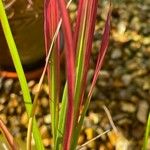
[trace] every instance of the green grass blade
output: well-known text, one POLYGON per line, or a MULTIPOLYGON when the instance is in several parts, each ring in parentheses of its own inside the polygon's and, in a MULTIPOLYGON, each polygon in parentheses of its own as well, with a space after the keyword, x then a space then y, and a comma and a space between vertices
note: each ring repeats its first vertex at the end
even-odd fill
POLYGON ((150 112, 149 114, 146 127, 145 135, 144 139, 143 146, 142 150, 147 150, 148 142, 148 141, 150 134, 150 112))
POLYGON ((56 150, 60 150, 61 148, 63 137, 65 126, 66 113, 67 109, 67 84, 66 82, 64 89, 62 101, 60 110, 59 114, 59 118, 58 127, 56 139, 56 144, 54 149, 56 150))
MULTIPOLYGON (((2 0, 0 0, 0 18, 2 26, 8 45, 12 58, 16 71, 17 72, 21 87, 23 95, 23 97, 26 108, 28 115, 29 116, 31 112, 32 107, 32 103, 29 91, 27 84, 27 83, 23 69, 21 63, 17 49, 11 32, 5 11, 3 5, 2 0)), ((44 148, 43 144, 42 143, 41 136, 37 125, 35 120, 34 119, 33 128, 33 133, 35 141, 37 148, 37 150, 43 150, 44 148)))
POLYGON ((81 117, 77 126, 74 131, 74 140, 72 140, 72 142, 71 149, 74 150, 76 149, 77 144, 79 135, 82 127, 85 116, 90 103, 90 99, 88 98, 86 101, 83 111, 81 115, 81 117))
MULTIPOLYGON (((85 9, 83 13, 83 20, 80 33, 78 41, 77 52, 76 67, 76 77, 75 92, 75 100, 74 104, 76 105, 74 105, 75 109, 75 119, 77 116, 78 113, 79 115, 79 105, 80 101, 79 97, 80 99, 81 89, 82 80, 83 78, 82 79, 84 64, 85 57, 84 59, 85 53, 85 46, 86 40, 85 35, 86 37, 85 33, 86 35, 86 28, 87 24, 86 26, 87 12, 87 3, 88 5, 87 0, 85 4, 85 9)), ((76 122, 76 119, 75 120, 76 122)))

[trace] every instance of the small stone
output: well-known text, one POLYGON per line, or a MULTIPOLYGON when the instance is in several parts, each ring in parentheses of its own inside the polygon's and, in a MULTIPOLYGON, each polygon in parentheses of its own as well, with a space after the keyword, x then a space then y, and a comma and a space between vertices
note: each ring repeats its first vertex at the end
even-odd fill
POLYGON ((150 83, 146 81, 145 81, 143 86, 143 90, 149 90, 150 88, 150 83))
POLYGON ((126 86, 130 84, 132 79, 132 76, 128 74, 126 74, 122 76, 122 80, 123 82, 126 86))
POLYGON ((112 77, 118 77, 122 76, 123 73, 124 75, 124 68, 120 66, 119 66, 115 68, 112 75, 114 76, 112 77))
POLYGON ((113 59, 117 59, 121 57, 122 55, 122 53, 120 49, 117 49, 113 51, 111 55, 112 60, 113 59))
POLYGON ((38 104, 36 107, 35 114, 38 116, 42 116, 42 109, 38 104))
POLYGON ((121 126, 124 125, 132 124, 132 120, 131 120, 127 118, 123 118, 121 119, 116 123, 121 126))
POLYGON ((13 127, 12 133, 14 136, 18 135, 20 133, 20 129, 17 125, 14 129, 13 127))
POLYGON ((33 88, 32 87, 32 91, 31 91, 33 95, 37 94, 38 90, 38 84, 35 84, 33 88))
POLYGON ((28 116, 26 112, 24 112, 21 117, 20 120, 21 124, 27 126, 28 122, 28 116))
POLYGON ((49 95, 49 86, 47 84, 43 84, 42 89, 43 87, 44 92, 48 95, 49 95))
POLYGON ((18 101, 15 97, 12 101, 12 107, 17 107, 18 105, 18 101))
POLYGON ((83 144, 85 140, 85 137, 82 133, 79 137, 78 141, 78 145, 79 145, 83 144))
POLYGON ((125 30, 126 32, 126 27, 127 23, 122 21, 120 22, 119 22, 117 27, 118 29, 118 33, 120 34, 124 34, 125 30))
POLYGON ((114 79, 113 85, 114 87, 119 88, 123 87, 124 86, 122 82, 121 81, 121 80, 116 79, 115 81, 114 79))
POLYGON ((49 106, 49 103, 47 98, 45 97, 44 97, 39 101, 41 102, 41 106, 45 108, 49 106))
POLYGON ((36 81, 32 80, 28 82, 28 87, 31 88, 35 85, 35 82, 36 81))
POLYGON ((44 117, 44 121, 46 124, 50 124, 51 122, 51 115, 49 114, 45 116, 44 117))
POLYGON ((14 108, 18 106, 19 105, 18 102, 17 96, 15 94, 11 94, 10 96, 10 100, 8 104, 8 108, 14 108))
POLYGON ((130 113, 134 113, 136 110, 135 104, 134 106, 132 103, 126 102, 122 102, 121 105, 121 109, 122 111, 130 113))
POLYGON ((101 70, 100 73, 100 78, 104 79, 108 79, 110 76, 109 72, 105 70, 101 70))
MULTIPOLYGON (((94 132, 92 128, 87 128, 86 130, 85 128, 86 137, 87 135, 87 140, 92 140, 90 139, 94 138, 94 132)), ((93 142, 90 142, 87 146, 90 148, 94 148, 95 146, 95 141, 91 141, 93 142)))
POLYGON ((147 119, 147 117, 149 106, 147 102, 145 101, 139 101, 138 109, 137 114, 137 118, 140 122, 145 123, 146 123, 147 119))
POLYGON ((51 139, 50 138, 46 138, 42 140, 45 147, 47 147, 51 145, 51 139))
POLYGON ((9 116, 8 119, 10 122, 12 128, 17 127, 15 126, 19 126, 20 122, 18 117, 16 116, 9 116))
POLYGON ((144 37, 143 40, 143 44, 145 45, 149 45, 150 43, 150 37, 144 37))
POLYGON ((91 120, 87 117, 84 118, 83 126, 87 127, 91 127, 92 125, 92 124, 91 120))
POLYGON ((76 18, 76 14, 74 13, 70 13, 69 17, 70 15, 70 19, 73 23, 74 22, 76 18))
POLYGON ((10 93, 11 90, 13 85, 13 79, 7 79, 4 83, 4 88, 6 93, 10 93))
POLYGON ((15 113, 15 109, 12 107, 8 109, 8 113, 9 115, 13 115, 15 113))
POLYGON ((18 106, 16 110, 17 114, 19 114, 20 115, 22 111, 22 106, 18 106))
POLYGON ((49 137, 48 130, 47 126, 43 125, 40 127, 40 131, 42 138, 48 138, 49 137))
POLYGON ((107 149, 105 145, 104 144, 100 144, 99 149, 97 150, 106 150, 107 149))
POLYGON ((69 9, 72 13, 72 11, 76 11, 77 7, 78 6, 74 3, 71 3, 69 7, 69 9))
POLYGON ((0 119, 5 123, 3 124, 7 124, 8 121, 6 115, 4 114, 0 114, 0 119))
POLYGON ((117 139, 115 147, 116 147, 116 150, 128 150, 130 144, 129 141, 122 135, 120 133, 117 139))
POLYGON ((2 106, 0 103, 0 112, 5 108, 3 104, 2 106))
POLYGON ((85 129, 85 132, 87 136, 87 140, 89 140, 93 138, 94 137, 94 133, 92 128, 89 128, 85 129))
POLYGON ((100 120, 99 119, 98 114, 91 112, 89 114, 89 119, 93 121, 94 124, 98 124, 100 120))
POLYGON ((7 101, 5 96, 1 96, 3 97, 0 97, 0 104, 3 104, 7 101))

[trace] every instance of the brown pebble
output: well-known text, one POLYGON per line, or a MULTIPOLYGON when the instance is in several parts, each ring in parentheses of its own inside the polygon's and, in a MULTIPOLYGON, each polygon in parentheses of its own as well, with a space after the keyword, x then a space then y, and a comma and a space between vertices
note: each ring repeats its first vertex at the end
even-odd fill
POLYGON ((16 110, 17 112, 17 114, 21 114, 22 110, 22 106, 18 106, 16 110))
POLYGON ((44 97, 39 101, 41 102, 41 106, 45 108, 49 106, 49 103, 47 98, 45 97, 44 97))
POLYGON ((92 140, 90 139, 94 138, 94 133, 92 128, 87 128, 86 130, 85 128, 86 137, 87 135, 87 140, 92 140))
POLYGON ((49 94, 49 86, 47 84, 43 84, 42 87, 44 91, 48 96, 49 94))
POLYGON ((136 110, 135 104, 134 106, 132 103, 124 102, 122 102, 121 105, 121 110, 125 112, 132 113, 134 113, 136 110))
POLYGON ((145 123, 146 123, 147 119, 147 117, 149 106, 147 102, 145 101, 139 101, 138 110, 137 114, 137 118, 140 122, 145 123))
POLYGON ((4 123, 5 124, 6 124, 8 120, 7 119, 5 114, 0 114, 0 118, 4 123))
POLYGON ((5 108, 3 104, 2 106, 0 103, 0 111, 1 111, 5 108))
POLYGON ((47 147, 51 145, 51 139, 50 138, 46 138, 42 140, 45 147, 47 147))
POLYGON ((36 81, 32 80, 28 82, 28 87, 31 88, 35 85, 35 82, 36 81))
POLYGON ((99 146, 99 150, 107 150, 106 146, 102 144, 99 146))
POLYGON ((35 84, 33 88, 32 87, 32 91, 31 91, 33 95, 37 94, 38 90, 38 84, 35 84))
POLYGON ((27 128, 28 122, 28 116, 26 112, 25 111, 22 115, 20 120, 21 124, 26 126, 27 128))
POLYGON ((44 118, 44 123, 49 124, 51 123, 51 115, 49 114, 47 115, 45 115, 44 118))
POLYGON ((48 128, 44 125, 43 124, 40 128, 40 132, 43 139, 46 138, 50 137, 49 136, 48 132, 48 128))
POLYGON ((85 140, 85 136, 82 134, 81 134, 78 139, 78 145, 82 145, 83 144, 85 140))
POLYGON ((71 3, 69 7, 69 11, 74 12, 72 11, 76 11, 77 7, 78 6, 74 3, 71 3))

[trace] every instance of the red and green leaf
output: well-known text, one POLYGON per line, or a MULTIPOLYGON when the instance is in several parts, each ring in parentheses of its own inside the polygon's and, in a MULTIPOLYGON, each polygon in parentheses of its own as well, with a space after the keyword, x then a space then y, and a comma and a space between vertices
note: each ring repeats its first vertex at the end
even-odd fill
POLYGON ((74 56, 74 48, 73 39, 70 22, 69 20, 69 16, 67 11, 65 1, 63 0, 58 0, 58 2, 62 17, 62 24, 64 36, 65 46, 66 64, 67 81, 68 93, 67 114, 66 112, 66 124, 64 133, 63 148, 63 149, 68 150, 70 150, 70 146, 72 134, 73 129, 74 115, 74 91, 75 77, 75 73, 74 56))
MULTIPOLYGON (((59 116, 58 118, 59 112, 59 104, 60 86, 60 50, 59 37, 59 33, 56 41, 53 47, 49 61, 50 63, 47 70, 48 74, 49 90, 50 90, 49 94, 50 98, 50 108, 52 124, 52 132, 54 140, 54 146, 55 144, 56 137, 58 126, 58 122, 59 116)), ((48 54, 49 49, 56 30, 60 18, 59 15, 59 11, 57 2, 54 0, 46 0, 45 3, 45 25, 45 42, 46 54, 48 54)))
POLYGON ((107 17, 107 19, 105 25, 104 33, 103 33, 101 45, 97 61, 94 75, 92 83, 90 90, 90 91, 86 100, 84 104, 84 107, 80 117, 80 119, 76 128, 74 132, 74 137, 72 145, 72 147, 70 148, 74 149, 75 149, 75 148, 77 144, 77 140, 79 136, 79 132, 80 133, 84 118, 86 114, 91 98, 93 92, 94 86, 98 77, 98 72, 100 71, 107 49, 109 42, 110 25, 111 13, 111 4, 109 10, 107 17))

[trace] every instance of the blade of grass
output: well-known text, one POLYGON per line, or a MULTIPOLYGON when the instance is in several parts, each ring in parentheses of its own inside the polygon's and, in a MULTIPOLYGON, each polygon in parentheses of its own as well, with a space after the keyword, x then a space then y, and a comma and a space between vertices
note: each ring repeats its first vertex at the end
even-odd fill
POLYGON ((94 87, 95 84, 98 77, 98 73, 97 73, 101 68, 102 63, 104 59, 104 55, 105 56, 109 41, 110 24, 111 10, 111 4, 109 10, 107 17, 107 19, 105 25, 104 33, 103 33, 101 45, 99 54, 96 67, 95 72, 92 83, 90 90, 90 91, 86 100, 84 106, 79 122, 76 129, 75 128, 74 137, 74 142, 72 144, 72 149, 76 149, 75 148, 77 144, 78 143, 76 143, 79 136, 79 135, 83 122, 85 116, 90 102, 92 95, 94 87))
POLYGON ((96 82, 99 74, 99 72, 102 66, 105 56, 105 54, 106 54, 109 42, 110 26, 111 10, 111 1, 110 3, 109 11, 108 13, 106 22, 104 32, 102 38, 101 46, 99 52, 98 58, 95 71, 94 74, 93 81, 92 79, 92 84, 90 88, 90 90, 88 96, 90 98, 90 100, 94 89, 94 87, 96 82))
MULTIPOLYGON (((52 126, 53 143, 54 143, 53 145, 55 145, 56 134, 57 132, 58 125, 58 121, 59 115, 58 117, 59 103, 60 83, 60 57, 59 40, 59 33, 57 36, 57 39, 53 47, 51 55, 50 62, 51 62, 48 67, 48 81, 49 87, 50 107, 52 126)), ((51 42, 52 39, 55 33, 59 19, 59 13, 58 6, 55 0, 50 0, 52 1, 49 1, 47 9, 47 14, 45 20, 49 20, 48 21, 46 28, 50 29, 49 30, 49 38, 51 39, 44 39, 51 42)), ((45 34, 47 34, 46 32, 45 34)), ((50 44, 49 42, 48 44, 50 44)), ((48 46, 49 48, 49 45, 48 46)))
POLYGON ((0 120, 0 129, 2 132, 5 138, 6 138, 9 145, 13 150, 17 150, 18 148, 18 146, 14 139, 14 138, 9 131, 1 119, 0 120))
MULTIPOLYGON (((29 124, 28 129, 31 131, 29 132, 28 130, 27 139, 28 141, 32 141, 28 139, 31 139, 32 123, 34 115, 35 117, 35 112, 38 100, 39 93, 41 89, 42 84, 44 79, 45 73, 46 75, 46 70, 48 66, 52 50, 57 37, 62 23, 62 17, 59 21, 57 28, 53 37, 52 40, 49 50, 47 50, 47 54, 46 61, 43 71, 43 72, 40 78, 38 85, 37 92, 33 101, 33 105, 30 116, 31 123, 29 124)), ((61 115, 59 123, 59 128, 60 132, 56 134, 59 134, 63 130, 64 126, 63 121, 64 123, 65 117, 64 113, 65 115, 66 110, 65 106, 67 106, 66 102, 67 101, 63 100, 64 104, 62 104, 61 111, 61 115)), ((45 45, 48 45, 47 42, 48 37, 46 37, 50 35, 45 34, 45 45)), ((64 94, 63 99, 67 98, 66 97, 66 92, 67 94, 66 87, 64 90, 64 94)), ((68 8, 72 1, 73 0, 70 0, 67 4, 67 8, 68 8)), ((49 32, 49 29, 45 28, 44 29, 46 33, 49 32)), ((46 22, 45 23, 46 25, 46 22)), ((47 47, 48 49, 48 46, 47 47)))
POLYGON ((147 122, 145 134, 144 139, 142 150, 147 150, 148 142, 150 135, 150 113, 149 113, 147 122))
POLYGON ((80 3, 78 5, 77 14, 77 18, 75 27, 74 36, 74 44, 75 48, 74 46, 75 52, 76 54, 77 42, 79 34, 79 29, 81 20, 81 16, 83 4, 83 0, 81 0, 77 3, 80 3))
POLYGON ((98 0, 95 1, 95 0, 93 2, 93 4, 91 4, 92 8, 90 15, 89 13, 90 18, 89 16, 90 19, 88 20, 89 22, 87 23, 89 26, 88 32, 87 35, 88 33, 87 38, 88 36, 86 47, 85 58, 86 58, 84 62, 84 64, 83 77, 81 87, 82 85, 81 89, 80 102, 80 106, 79 106, 80 108, 83 102, 84 95, 86 87, 86 83, 87 75, 89 67, 90 61, 89 61, 90 59, 92 47, 92 43, 94 35, 94 31, 96 22, 96 18, 97 10, 98 0))
MULTIPOLYGON (((77 86, 77 88, 80 87, 79 89, 81 90, 75 92, 78 92, 75 94, 77 94, 75 99, 78 101, 77 108, 80 109, 82 101, 82 96, 84 93, 86 80, 87 72, 90 59, 90 55, 92 46, 93 37, 94 33, 94 29, 96 20, 97 4, 98 1, 96 0, 97 1, 93 0, 95 1, 88 1, 88 13, 85 15, 87 15, 86 28, 86 33, 84 41, 84 53, 81 58, 76 60, 79 61, 80 68, 81 66, 82 68, 82 73, 80 82, 77 86), (85 60, 83 62, 79 60, 81 59, 85 60)), ((77 138, 73 138, 72 141, 72 149, 75 149, 77 141, 77 138)), ((73 137, 76 137, 76 130, 74 130, 73 135, 73 137)), ((79 115, 79 111, 76 113, 78 113, 77 116, 79 115)), ((81 74, 81 71, 79 71, 79 74, 81 74)), ((78 121, 78 120, 79 119, 75 120, 78 121)))
POLYGON ((67 12, 66 5, 64 0, 58 0, 58 2, 62 17, 63 21, 62 24, 64 36, 66 42, 66 46, 65 50, 66 54, 66 67, 67 71, 68 95, 67 113, 66 114, 66 127, 64 135, 63 145, 63 149, 68 150, 70 150, 70 146, 72 133, 73 129, 74 115, 74 99, 73 101, 74 93, 75 75, 74 55, 74 49, 73 38, 70 24, 69 17, 67 12))
POLYGON ((83 71, 84 65, 84 58, 85 60, 84 55, 85 51, 86 37, 87 37, 86 34, 86 26, 87 26, 86 22, 87 24, 86 20, 87 22, 88 1, 86 0, 85 1, 83 0, 84 5, 82 6, 85 6, 81 9, 84 11, 80 13, 82 13, 81 16, 81 25, 79 30, 79 34, 77 46, 77 50, 76 63, 76 75, 75 92, 74 106, 75 112, 74 110, 75 123, 76 121, 79 113, 78 109, 79 111, 79 100, 81 88, 82 78, 83 71))
POLYGON ((27 145, 26 149, 29 150, 31 150, 31 139, 32 141, 31 137, 32 131, 33 122, 33 118, 29 118, 28 128, 27 133, 27 145))
MULTIPOLYGON (((23 97, 26 108, 28 115, 29 116, 31 112, 32 107, 32 103, 29 91, 27 84, 27 83, 23 69, 21 63, 17 49, 13 38, 9 24, 7 18, 3 5, 2 0, 0 0, 0 17, 2 26, 6 39, 12 58, 16 71, 18 75, 18 77, 21 87, 23 95, 23 97)), ((34 138, 37 148, 37 150, 43 150, 44 148, 41 138, 40 132, 39 131, 38 126, 34 118, 33 132, 34 138)))
MULTIPOLYGON (((56 31, 52 40, 48 53, 46 58, 46 62, 41 76, 38 84, 37 92, 35 96, 33 101, 33 105, 30 115, 31 122, 34 120, 33 119, 34 115, 35 117, 35 112, 38 101, 39 92, 40 92, 44 78, 44 77, 46 73, 47 68, 49 63, 50 55, 51 57, 51 52, 52 50, 56 39, 59 31, 60 29, 61 23, 62 21, 60 20, 56 31)), ((28 132, 27 137, 27 139, 32 139, 31 138, 31 132, 28 132)), ((28 127, 30 129, 32 129, 32 124, 33 123, 30 123, 28 127)), ((29 141, 31 140, 27 140, 29 141)))
MULTIPOLYGON (((92 46, 93 37, 94 33, 94 29, 95 25, 97 8, 97 0, 95 1, 96 0, 92 1, 85 1, 88 2, 87 8, 88 8, 86 13, 80 16, 87 17, 85 21, 85 22, 81 22, 81 31, 79 30, 81 33, 81 35, 79 34, 77 50, 78 53, 77 58, 77 66, 76 70, 77 70, 76 76, 77 78, 76 83, 75 100, 75 110, 76 118, 78 117, 79 113, 78 109, 79 109, 82 102, 82 96, 84 92, 85 88, 85 84, 84 84, 86 81, 87 72, 90 60, 90 54, 92 46)), ((87 6, 83 5, 85 9, 85 7, 87 6)), ((80 19, 82 20, 84 21, 84 19, 80 19)), ((83 8, 82 10, 84 10, 83 8)))

